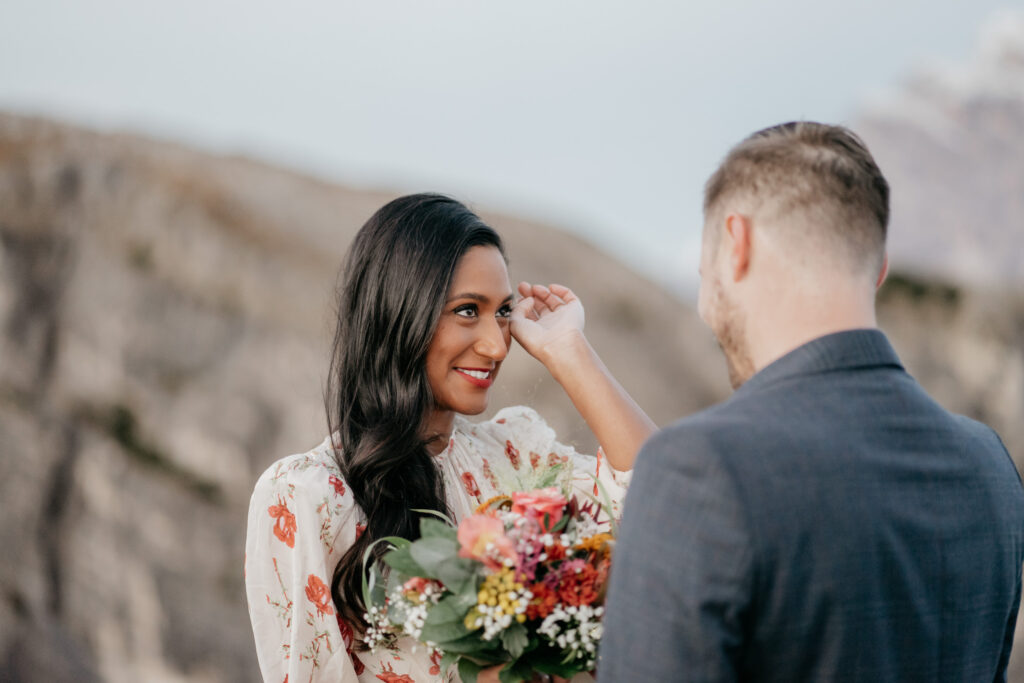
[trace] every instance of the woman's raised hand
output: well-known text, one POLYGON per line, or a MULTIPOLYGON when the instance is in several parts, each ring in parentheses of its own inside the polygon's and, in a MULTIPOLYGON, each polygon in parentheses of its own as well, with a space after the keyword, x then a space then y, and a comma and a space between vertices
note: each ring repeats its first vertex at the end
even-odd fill
POLYGON ((522 298, 511 313, 511 331, 513 336, 526 351, 546 365, 559 353, 572 351, 572 346, 580 341, 584 325, 584 310, 580 301, 569 288, 556 284, 547 286, 522 282, 517 286, 522 298))
POLYGON ((620 471, 631 469, 640 446, 657 428, 614 378, 589 344, 583 333, 584 315, 582 304, 569 288, 553 284, 548 287, 521 282, 518 291, 524 297, 511 312, 511 334, 530 354, 541 362, 566 392, 581 415, 594 432, 612 467, 620 471))

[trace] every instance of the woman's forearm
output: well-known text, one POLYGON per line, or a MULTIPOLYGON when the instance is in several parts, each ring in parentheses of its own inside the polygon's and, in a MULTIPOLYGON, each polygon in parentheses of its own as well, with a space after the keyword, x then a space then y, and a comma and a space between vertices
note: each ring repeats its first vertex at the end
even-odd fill
POLYGON ((556 344, 551 344, 545 351, 544 357, 540 359, 566 392, 596 437, 612 467, 621 471, 631 469, 638 451, 647 438, 656 430, 656 426, 612 375, 590 345, 583 333, 579 331, 563 335, 556 344))

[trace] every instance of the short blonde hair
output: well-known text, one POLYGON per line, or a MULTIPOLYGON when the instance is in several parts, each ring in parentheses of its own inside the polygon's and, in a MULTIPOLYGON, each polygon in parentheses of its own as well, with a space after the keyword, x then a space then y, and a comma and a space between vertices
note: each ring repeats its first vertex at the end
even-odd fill
POLYGON ((805 233, 797 238, 817 244, 834 245, 837 251, 851 259, 853 265, 880 265, 884 254, 889 211, 889 186, 863 141, 846 127, 810 122, 790 122, 766 128, 754 133, 732 148, 705 185, 704 210, 706 219, 714 217, 726 202, 737 200, 747 202, 763 217, 779 223, 794 222, 815 234, 805 233))

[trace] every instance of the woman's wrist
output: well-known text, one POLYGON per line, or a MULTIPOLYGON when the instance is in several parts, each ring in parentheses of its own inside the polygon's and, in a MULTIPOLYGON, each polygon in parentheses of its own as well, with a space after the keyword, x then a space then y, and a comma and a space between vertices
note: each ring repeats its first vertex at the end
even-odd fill
POLYGON ((567 373, 573 373, 584 363, 592 359, 593 351, 582 330, 570 330, 548 343, 542 351, 538 358, 556 380, 562 383, 567 373))

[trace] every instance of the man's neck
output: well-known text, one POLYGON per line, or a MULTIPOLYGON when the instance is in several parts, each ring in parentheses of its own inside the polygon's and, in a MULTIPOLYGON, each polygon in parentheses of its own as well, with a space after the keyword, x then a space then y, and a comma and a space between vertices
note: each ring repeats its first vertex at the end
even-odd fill
POLYGON ((810 341, 832 333, 856 329, 877 328, 877 323, 873 302, 858 300, 853 297, 836 297, 832 298, 814 297, 809 300, 796 298, 762 311, 748 320, 748 338, 750 355, 755 371, 759 371, 776 360, 810 341))

